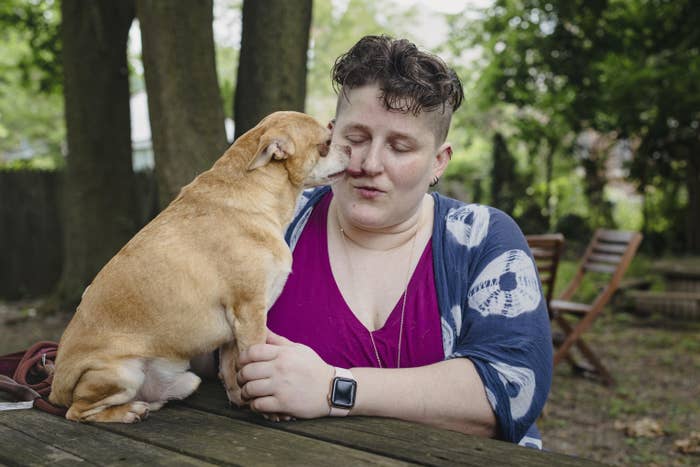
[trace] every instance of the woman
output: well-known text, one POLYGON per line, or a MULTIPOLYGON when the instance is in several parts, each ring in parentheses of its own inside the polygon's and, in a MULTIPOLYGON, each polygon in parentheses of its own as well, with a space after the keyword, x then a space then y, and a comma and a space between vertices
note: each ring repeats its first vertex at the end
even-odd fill
POLYGON ((464 432, 541 446, 533 424, 543 406, 551 383, 551 340, 547 315, 534 264, 521 232, 507 215, 485 206, 463 204, 427 191, 443 173, 453 152, 446 138, 452 114, 463 98, 460 80, 438 57, 422 52, 408 41, 368 35, 337 61, 332 74, 339 91, 332 142, 351 146, 353 155, 345 177, 332 187, 305 193, 287 236, 294 253, 293 270, 282 293, 268 314, 268 341, 242 352, 238 377, 242 396, 253 409, 275 420, 336 415, 368 415, 394 417, 464 432))

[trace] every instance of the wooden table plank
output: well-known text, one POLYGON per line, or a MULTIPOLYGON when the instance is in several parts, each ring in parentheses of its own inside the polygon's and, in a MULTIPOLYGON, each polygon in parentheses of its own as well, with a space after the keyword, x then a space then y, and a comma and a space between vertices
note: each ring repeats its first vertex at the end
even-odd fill
POLYGON ((328 418, 290 422, 273 423, 250 411, 230 408, 223 390, 218 383, 205 382, 195 394, 184 402, 189 406, 239 420, 243 420, 263 426, 301 435, 405 461, 435 466, 460 465, 479 467, 486 465, 516 465, 521 466, 534 465, 585 466, 602 465, 593 461, 545 451, 535 451, 508 443, 410 423, 398 420, 369 417, 328 418))
POLYGON ((183 465, 201 466, 212 465, 203 461, 106 431, 92 425, 70 422, 66 419, 32 409, 12 411, 0 413, 0 460, 11 465, 54 465, 65 460, 66 465, 74 465, 78 462, 97 465, 183 465))
POLYGON ((85 460, 81 457, 76 456, 62 449, 49 445, 19 431, 14 430, 4 425, 0 425, 0 465, 55 466, 71 466, 81 463, 85 463, 85 460))
POLYGON ((405 462, 300 435, 198 410, 182 405, 172 405, 150 415, 146 421, 134 425, 111 424, 101 424, 99 428, 191 456, 195 456, 213 463, 228 465, 300 465, 307 466, 320 465, 327 466, 330 460, 342 460, 344 464, 403 465, 410 465, 405 462))

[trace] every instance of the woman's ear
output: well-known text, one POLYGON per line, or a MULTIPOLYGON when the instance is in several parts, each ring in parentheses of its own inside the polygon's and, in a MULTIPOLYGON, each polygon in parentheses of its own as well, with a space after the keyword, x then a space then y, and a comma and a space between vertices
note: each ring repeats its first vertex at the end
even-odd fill
POLYGON ((294 145, 287 137, 265 137, 268 135, 263 135, 260 140, 255 156, 249 163, 247 169, 249 171, 256 169, 265 165, 270 162, 273 158, 276 160, 281 160, 285 159, 294 153, 294 145))
POLYGON ((439 147, 434 161, 432 173, 433 178, 437 177, 437 178, 441 177, 451 159, 452 153, 452 148, 450 143, 446 142, 439 147))

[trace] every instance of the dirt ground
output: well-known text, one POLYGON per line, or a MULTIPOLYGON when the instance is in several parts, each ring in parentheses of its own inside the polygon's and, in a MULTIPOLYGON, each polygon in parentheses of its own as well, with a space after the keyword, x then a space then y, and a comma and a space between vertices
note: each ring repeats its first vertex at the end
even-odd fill
MULTIPOLYGON (((614 465, 700 465, 700 321, 680 321, 676 318, 657 316, 642 317, 620 312, 611 312, 598 321, 589 334, 588 342, 597 351, 617 380, 614 386, 606 387, 597 380, 573 373, 566 363, 556 367, 552 389, 545 414, 538 424, 543 434, 545 449, 591 459, 614 465)), ((65 314, 41 317, 36 314, 37 301, 0 302, 0 355, 23 349, 40 340, 58 340, 70 316, 65 314)))

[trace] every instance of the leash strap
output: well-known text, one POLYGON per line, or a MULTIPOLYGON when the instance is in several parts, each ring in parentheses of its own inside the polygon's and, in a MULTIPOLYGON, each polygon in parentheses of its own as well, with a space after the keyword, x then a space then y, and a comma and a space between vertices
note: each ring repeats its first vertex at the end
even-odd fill
POLYGON ((58 344, 50 341, 42 341, 35 344, 25 351, 10 354, 0 357, 0 390, 10 394, 20 402, 6 402, 0 403, 0 410, 14 410, 35 407, 41 410, 57 415, 65 416, 66 408, 54 406, 47 400, 50 393, 54 370, 54 362, 57 354, 58 344))

